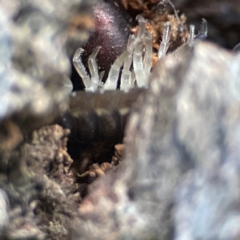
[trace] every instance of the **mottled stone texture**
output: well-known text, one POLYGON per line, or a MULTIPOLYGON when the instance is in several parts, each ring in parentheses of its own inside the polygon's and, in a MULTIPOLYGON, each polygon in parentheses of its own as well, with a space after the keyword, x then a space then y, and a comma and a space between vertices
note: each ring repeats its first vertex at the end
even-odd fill
POLYGON ((65 130, 56 124, 51 126, 45 127, 33 132, 32 136, 23 144, 14 151, 8 159, 1 159, 0 170, 1 200, 1 212, 0 225, 1 229, 0 238, 3 239, 66 239, 68 232, 69 222, 76 209, 76 203, 79 196, 74 194, 76 191, 76 184, 74 184, 72 175, 69 169, 72 161, 66 150, 67 137, 70 130, 65 130))
MULTIPOLYGON (((6 119, 18 132, 27 132, 51 122, 55 116, 67 108, 67 98, 71 90, 71 86, 69 78, 70 70, 70 60, 66 50, 70 51, 69 43, 78 42, 78 46, 84 43, 88 37, 87 31, 82 30, 81 34, 77 34, 77 26, 72 26, 75 19, 83 10, 80 0, 68 1, 63 0, 59 1, 41 1, 9 0, 0 3, 0 26, 1 30, 0 37, 0 74, 1 78, 0 83, 0 128, 7 129, 6 134, 1 133, 1 146, 10 134, 11 136, 11 130, 6 125, 6 119)), ((89 7, 90 3, 85 5, 85 16, 87 16, 89 7)), ((14 148, 14 144, 8 148, 14 148)))
POLYGON ((67 137, 70 131, 57 126, 49 126, 32 133, 32 131, 53 121, 53 119, 67 108, 67 99, 71 89, 65 86, 70 83, 69 77, 70 71, 70 61, 67 51, 71 52, 70 42, 78 42, 80 47, 88 38, 88 30, 78 33, 76 26, 72 26, 74 21, 74 16, 78 16, 84 9, 85 17, 89 13, 90 5, 95 2, 85 3, 83 9, 81 0, 68 1, 64 0, 56 1, 47 1, 10 0, 0 2, 0 133, 0 239, 65 239, 68 233, 69 223, 72 214, 76 211, 78 194, 74 195, 76 191, 76 186, 69 170, 72 160, 66 151, 67 137))
MULTIPOLYGON (((132 239, 218 240, 240 240, 240 180, 239 176, 240 114, 240 86, 239 82, 240 70, 240 55, 234 54, 209 43, 198 43, 193 50, 186 45, 176 52, 163 58, 154 69, 149 88, 138 100, 126 130, 126 155, 118 169, 112 171, 92 184, 86 197, 82 199, 83 192, 71 170, 72 159, 67 152, 67 138, 71 132, 57 125, 46 126, 38 129, 66 109, 69 89, 64 85, 68 84, 69 64, 68 56, 87 39, 89 30, 83 32, 82 25, 84 21, 91 28, 91 19, 88 6, 96 1, 38 0, 33 1, 21 0, 0 1, 0 187, 0 239, 10 240, 65 239, 101 240, 132 239), (84 18, 79 14, 85 12, 84 18)), ((197 4, 200 15, 208 16, 207 20, 217 19, 218 14, 214 15, 212 11, 231 9, 235 13, 239 9, 233 7, 233 0, 215 8, 200 8, 205 1, 193 1, 197 4)), ((225 24, 237 19, 229 12, 225 24)), ((222 37, 217 33, 217 39, 221 42, 222 37)), ((188 1, 178 1, 180 6, 188 1)), ((186 10, 187 15, 194 12, 186 10)), ((215 6, 217 1, 211 1, 215 6)))
POLYGON ((240 55, 235 55, 208 43, 199 43, 192 49, 185 49, 188 53, 184 58, 168 55, 157 64, 153 74, 149 89, 146 94, 139 99, 139 105, 132 114, 126 133, 126 157, 123 165, 119 172, 108 176, 94 185, 91 193, 84 201, 80 208, 77 229, 79 239, 107 239, 131 239, 239 239, 239 225, 240 201, 239 186, 240 182, 239 171, 239 144, 240 110, 239 65, 240 55))

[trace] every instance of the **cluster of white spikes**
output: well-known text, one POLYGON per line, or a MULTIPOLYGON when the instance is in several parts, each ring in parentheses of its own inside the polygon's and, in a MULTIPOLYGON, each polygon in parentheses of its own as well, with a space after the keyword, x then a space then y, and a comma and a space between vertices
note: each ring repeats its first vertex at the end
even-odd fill
POLYGON ((207 21, 203 18, 202 21, 202 23, 199 31, 197 35, 195 35, 195 27, 194 25, 190 25, 190 30, 189 35, 188 44, 190 47, 197 43, 198 41, 202 41, 202 40, 206 39, 208 31, 207 21))
MULTIPOLYGON (((104 72, 99 73, 96 58, 101 47, 99 46, 94 49, 88 60, 88 65, 90 76, 88 74, 81 59, 81 55, 84 51, 81 47, 74 53, 73 62, 75 68, 82 79, 85 86, 86 91, 94 92, 98 90, 104 91, 105 90, 114 90, 117 88, 119 77, 120 79, 120 90, 127 91, 135 86, 140 87, 147 87, 149 78, 151 73, 152 63, 152 34, 145 28, 146 21, 140 14, 137 19, 139 25, 137 34, 130 35, 126 50, 119 56, 117 58, 111 67, 105 85, 102 81, 102 79, 104 72), (122 67, 122 73, 120 72, 122 67)), ((198 41, 205 39, 207 35, 207 23, 205 19, 202 19, 202 26, 198 34, 195 37, 195 29, 194 25, 190 25, 190 34, 188 42, 182 45, 188 44, 191 47, 198 41)), ((164 25, 163 35, 158 54, 159 59, 166 55, 168 49, 170 44, 171 28, 170 22, 166 22, 164 25)))
POLYGON ((150 32, 145 28, 146 21, 140 14, 137 18, 139 25, 137 34, 130 35, 128 42, 127 47, 117 58, 111 67, 105 85, 102 81, 102 77, 104 74, 104 72, 98 73, 98 68, 97 64, 96 59, 97 54, 100 49, 100 47, 95 48, 88 60, 88 66, 91 77, 88 74, 83 64, 81 59, 81 55, 84 50, 80 47, 75 53, 73 59, 73 63, 78 73, 82 78, 83 82, 85 86, 85 90, 94 92, 98 90, 115 90, 117 87, 119 76, 120 78, 120 90, 127 91, 135 86, 142 87, 147 87, 149 75, 150 75, 152 64, 152 36, 150 32), (123 67, 122 72, 120 77, 121 68, 123 67))

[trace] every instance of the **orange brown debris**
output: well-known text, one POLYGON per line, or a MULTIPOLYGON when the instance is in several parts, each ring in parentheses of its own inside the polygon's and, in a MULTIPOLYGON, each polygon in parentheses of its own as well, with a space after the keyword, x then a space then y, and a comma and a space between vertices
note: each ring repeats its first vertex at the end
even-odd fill
MULTIPOLYGON (((153 38, 152 45, 153 43, 153 65, 154 67, 157 60, 157 54, 160 44, 162 37, 164 27, 164 23, 169 21, 171 25, 171 29, 170 48, 171 51, 177 48, 183 43, 187 41, 189 34, 186 25, 186 17, 183 13, 180 17, 180 23, 175 15, 171 15, 166 8, 162 5, 161 11, 156 10, 157 4, 161 1, 157 0, 146 0, 141 2, 137 0, 120 0, 124 8, 129 11, 133 10, 137 10, 141 14, 144 16, 147 21, 146 26, 147 30, 152 34, 153 38), (184 26, 182 30, 180 30, 180 26, 184 26)), ((138 26, 131 29, 133 33, 137 32, 138 26)))
POLYGON ((77 15, 73 15, 73 16, 69 23, 69 33, 68 33, 70 37, 74 37, 79 31, 79 29, 85 29, 89 31, 89 32, 94 31, 95 28, 94 19, 93 17, 87 14, 75 14, 77 15))
POLYGON ((125 155, 125 145, 123 144, 116 144, 115 147, 115 153, 112 159, 112 163, 115 165, 116 165, 122 160, 125 155))
POLYGON ((85 179, 91 182, 97 178, 98 177, 105 175, 105 173, 113 167, 113 165, 111 163, 105 162, 99 165, 98 163, 92 164, 89 168, 89 170, 84 172, 85 173, 79 174, 78 173, 78 178, 83 179, 85 179))
POLYGON ((2 152, 5 151, 10 151, 16 147, 22 142, 23 138, 23 133, 22 133, 20 128, 14 122, 10 120, 6 120, 8 121, 3 121, 1 128, 0 135, 0 148, 2 152), (4 141, 1 140, 4 139, 4 141))
POLYGON ((124 144, 118 144, 116 145, 115 146, 115 155, 112 157, 112 161, 110 162, 104 162, 100 164, 98 163, 94 163, 89 166, 88 166, 87 170, 81 173, 78 172, 77 175, 78 179, 89 182, 91 182, 97 178, 102 176, 106 174, 105 173, 116 166, 117 166, 124 156, 125 152, 125 149, 124 144))

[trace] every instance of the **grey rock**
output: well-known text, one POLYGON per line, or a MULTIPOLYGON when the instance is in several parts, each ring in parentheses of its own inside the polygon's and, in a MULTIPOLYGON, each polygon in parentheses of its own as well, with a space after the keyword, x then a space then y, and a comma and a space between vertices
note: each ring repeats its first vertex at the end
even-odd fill
POLYGON ((76 196, 67 197, 70 191, 75 192, 72 175, 68 171, 72 161, 66 150, 67 138, 69 131, 57 126, 50 126, 32 133, 36 129, 51 122, 58 115, 67 108, 70 89, 65 86, 69 84, 70 64, 70 50, 69 43, 75 42, 81 46, 87 39, 89 32, 80 31, 73 36, 69 33, 72 19, 81 10, 81 3, 85 5, 85 14, 94 1, 90 2, 78 0, 43 1, 11 0, 9 1, 0 1, 0 138, 0 239, 65 239, 68 232, 69 219, 76 209, 76 196))
POLYGON ((240 201, 239 188, 240 181, 239 174, 239 137, 240 107, 239 103, 240 97, 239 78, 240 70, 239 63, 240 55, 229 53, 210 45, 209 46, 199 45, 196 49, 190 67, 195 70, 190 70, 186 76, 184 86, 179 92, 177 103, 179 112, 178 117, 178 140, 182 145, 186 151, 194 166, 194 170, 186 175, 182 183, 176 196, 176 239, 239 239, 239 226, 238 222, 240 210, 239 205, 240 201), (202 69, 208 69, 208 71, 202 71, 202 69))
MULTIPOLYGON (((69 33, 71 28, 71 21, 81 8, 82 1, 78 0, 70 1, 63 0, 59 1, 43 1, 11 0, 9 1, 0 3, 0 27, 1 27, 0 40, 0 124, 7 119, 12 120, 24 132, 29 132, 36 128, 51 122, 56 116, 67 108, 67 99, 71 90, 71 83, 69 79, 70 69, 70 60, 67 52, 69 41, 74 42, 78 42, 78 46, 84 43, 88 36, 88 32, 83 30, 77 36, 73 36, 69 33)), ((84 3, 86 10, 89 9, 91 4, 84 3)))
POLYGON ((34 239, 38 240, 43 239, 67 239, 70 220, 75 213, 77 207, 76 203, 79 196, 75 196, 72 192, 76 192, 76 186, 73 182, 73 178, 72 173, 68 171, 72 162, 72 160, 66 151, 67 137, 69 130, 65 130, 57 125, 51 125, 33 132, 32 137, 17 150, 13 151, 7 165, 9 171, 0 171, 0 184, 6 195, 9 200, 9 207, 6 208, 7 201, 4 197, 4 194, 0 195, 0 239, 18 240, 21 239, 34 239))
POLYGON ((89 195, 82 203, 74 231, 80 239, 113 239, 231 239, 239 239, 239 182, 239 147, 240 99, 239 78, 240 72, 239 61, 240 56, 229 52, 209 43, 199 43, 192 49, 188 49, 184 57, 169 54, 158 63, 154 70, 148 91, 138 99, 137 108, 132 112, 126 133, 126 157, 123 164, 118 173, 112 173, 93 185, 89 195))
POLYGON ((91 20, 90 10, 94 1, 88 2, 79 0, 69 1, 65 0, 57 1, 45 1, 9 0, 0 3, 0 25, 1 29, 0 38, 0 144, 0 167, 4 168, 7 161, 12 150, 19 146, 23 140, 25 135, 38 128, 51 123, 56 117, 67 109, 68 105, 68 96, 72 89, 72 85, 69 78, 70 72, 70 56, 74 49, 84 44, 89 35, 89 29, 79 31, 77 23, 74 26, 75 19, 81 19, 82 14, 91 20))
POLYGON ((4 190, 0 189, 0 232, 2 231, 4 227, 6 227, 9 222, 8 210, 9 206, 9 202, 8 197, 4 190))

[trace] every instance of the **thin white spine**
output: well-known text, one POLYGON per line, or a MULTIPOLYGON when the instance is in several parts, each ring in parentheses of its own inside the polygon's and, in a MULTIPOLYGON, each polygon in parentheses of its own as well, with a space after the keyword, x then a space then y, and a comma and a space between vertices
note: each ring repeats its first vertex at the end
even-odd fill
POLYGON ((134 86, 131 85, 131 75, 130 68, 132 61, 132 54, 129 54, 126 58, 126 60, 124 62, 124 66, 122 71, 121 80, 120 89, 126 91, 127 91, 134 86))
POLYGON ((101 47, 99 46, 97 47, 96 47, 90 56, 88 60, 88 67, 90 72, 91 78, 91 87, 90 87, 93 92, 95 92, 98 88, 100 80, 99 79, 98 67, 96 59, 96 57, 101 47))
POLYGON ((78 48, 75 53, 73 57, 73 64, 76 70, 81 77, 85 86, 86 91, 87 90, 91 88, 91 82, 90 77, 89 77, 85 68, 82 62, 81 56, 84 51, 82 48, 78 48))
POLYGON ((135 78, 136 80, 135 72, 133 71, 131 71, 130 80, 132 86, 134 87, 135 85, 135 78))
POLYGON ((135 37, 134 35, 130 35, 128 39, 127 48, 127 52, 128 50, 129 54, 133 53, 133 51, 136 45, 140 40, 135 37))
POLYGON ((176 19, 177 17, 177 22, 178 20, 180 27, 181 25, 180 31, 183 31, 183 25, 178 15, 178 13, 176 9, 175 8, 174 4, 169 0, 166 1, 169 3, 169 6, 170 4, 173 9, 176 19))
POLYGON ((141 40, 141 39, 143 36, 145 32, 145 25, 147 21, 146 22, 146 18, 145 20, 142 15, 137 15, 136 20, 137 20, 139 25, 138 30, 137 37, 135 37, 139 40, 141 40))
POLYGON ((127 55, 128 55, 128 51, 126 50, 118 57, 117 58, 111 67, 109 72, 108 77, 105 84, 104 85, 104 90, 113 90, 117 88, 117 84, 120 72, 120 68, 121 68, 124 62, 127 55))
POLYGON ((135 48, 136 44, 140 41, 134 35, 130 35, 128 40, 127 49, 128 54, 125 61, 124 62, 124 66, 122 71, 120 89, 126 91, 127 91, 134 86, 133 85, 131 79, 131 74, 130 67, 132 63, 133 57, 133 52, 135 48))
POLYGON ((104 78, 105 71, 101 71, 99 75, 99 85, 102 86, 103 86, 104 83, 102 82, 103 76, 104 78))
POLYGON ((158 53, 158 57, 159 59, 163 57, 166 53, 169 47, 170 43, 169 40, 170 42, 171 30, 171 26, 170 22, 166 22, 164 25, 164 27, 162 39, 159 49, 158 53))
POLYGON ((189 46, 193 46, 194 42, 195 34, 195 26, 194 25, 190 25, 190 29, 189 36, 188 44, 189 46))
POLYGON ((208 27, 206 19, 203 18, 202 21, 201 31, 205 36, 206 37, 207 37, 208 31, 208 27))
POLYGON ((208 27, 206 19, 205 20, 203 17, 202 22, 199 33, 196 35, 195 40, 196 41, 201 40, 205 40, 203 39, 207 38, 208 31, 208 27))
POLYGON ((142 51, 143 46, 142 42, 139 42, 135 48, 133 55, 133 67, 135 74, 138 87, 145 87, 147 84, 146 76, 145 71, 143 66, 142 51))
POLYGON ((145 51, 143 63, 145 71, 146 76, 147 80, 149 76, 151 71, 152 63, 152 34, 150 32, 146 31, 144 39, 145 41, 145 51))

